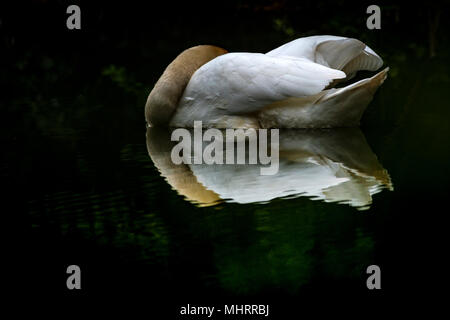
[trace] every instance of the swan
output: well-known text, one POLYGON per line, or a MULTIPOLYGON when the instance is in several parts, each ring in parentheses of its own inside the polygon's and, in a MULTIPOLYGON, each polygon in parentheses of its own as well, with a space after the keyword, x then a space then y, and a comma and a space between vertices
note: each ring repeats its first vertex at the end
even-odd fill
POLYGON ((372 77, 364 79, 340 88, 334 88, 335 84, 352 79, 359 70, 377 71, 383 64, 383 60, 369 47, 357 39, 328 35, 299 38, 283 45, 265 54, 240 52, 229 53, 224 49, 209 45, 199 45, 183 51, 165 70, 149 94, 145 107, 145 115, 148 126, 193 127, 194 121, 202 121, 203 127, 230 128, 324 128, 357 126, 364 111, 377 89, 387 78, 388 67, 372 77))

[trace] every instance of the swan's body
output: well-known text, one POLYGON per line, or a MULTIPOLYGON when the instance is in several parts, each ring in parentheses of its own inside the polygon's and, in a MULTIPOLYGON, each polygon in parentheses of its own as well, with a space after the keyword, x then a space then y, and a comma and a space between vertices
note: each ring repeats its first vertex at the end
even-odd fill
POLYGON ((372 50, 359 40, 332 36, 318 36, 297 39, 265 54, 255 53, 228 53, 224 50, 213 46, 198 46, 184 51, 168 67, 150 94, 146 106, 146 117, 149 124, 182 127, 192 127, 194 122, 201 120, 205 127, 269 127, 290 128, 352 126, 357 125, 364 110, 376 90, 386 77, 387 69, 375 76, 340 89, 327 89, 338 82, 351 78, 359 70, 377 70, 383 63, 381 58, 372 50))

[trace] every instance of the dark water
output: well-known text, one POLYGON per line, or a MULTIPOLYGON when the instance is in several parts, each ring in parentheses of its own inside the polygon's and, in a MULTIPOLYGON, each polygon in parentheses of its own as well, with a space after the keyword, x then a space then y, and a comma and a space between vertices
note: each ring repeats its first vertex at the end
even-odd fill
MULTIPOLYGON (((262 296, 268 302, 277 293, 290 295, 323 290, 344 291, 351 296, 368 293, 365 284, 367 265, 378 264, 383 271, 383 287, 387 293, 402 289, 394 279, 403 277, 402 270, 413 252, 410 237, 421 230, 410 230, 423 225, 415 219, 426 219, 416 213, 433 215, 436 202, 445 201, 448 179, 448 109, 443 106, 444 83, 427 84, 427 73, 416 75, 424 80, 411 91, 411 87, 401 88, 401 78, 390 78, 380 90, 366 114, 372 121, 382 123, 393 114, 408 111, 400 123, 393 123, 388 127, 363 128, 360 139, 367 139, 367 145, 353 147, 349 157, 361 156, 369 147, 378 162, 376 169, 385 169, 394 188, 374 194, 365 211, 360 211, 350 205, 311 200, 307 197, 273 200, 263 204, 242 204, 222 202, 215 206, 200 207, 184 199, 160 175, 148 154, 145 127, 141 122, 123 121, 122 110, 131 106, 115 105, 118 119, 97 120, 91 128, 58 130, 56 135, 50 123, 44 132, 30 129, 16 137, 22 142, 14 145, 16 149, 6 148, 7 161, 2 172, 24 191, 17 204, 24 212, 27 225, 24 256, 32 261, 39 261, 38 269, 44 276, 37 282, 54 291, 64 291, 65 265, 79 264, 83 271, 83 290, 92 295, 102 292, 148 288, 166 293, 175 292, 180 295, 180 303, 188 303, 195 297, 231 296, 235 297, 262 296)), ((344 145, 352 139, 344 135, 339 141, 344 145)), ((364 185, 356 184, 355 188, 367 193, 364 185)), ((325 134, 333 136, 341 133, 330 130, 325 134)))
MULTIPOLYGON (((140 295, 154 308, 169 304, 167 319, 173 317, 181 304, 222 303, 226 302, 272 304, 276 315, 296 308, 300 301, 373 301, 395 301, 400 296, 417 297, 431 285, 438 284, 443 271, 438 258, 447 255, 442 249, 441 220, 448 205, 450 119, 448 45, 444 43, 438 56, 431 60, 418 49, 382 48, 380 53, 392 70, 363 116, 361 130, 350 134, 330 130, 317 135, 326 135, 325 142, 346 152, 346 156, 333 159, 381 181, 376 193, 369 194, 366 180, 359 180, 333 201, 312 200, 310 196, 298 196, 244 204, 222 201, 212 206, 201 206, 186 199, 166 181, 149 156, 143 112, 145 98, 152 84, 172 57, 162 49, 149 64, 150 79, 141 78, 138 71, 127 71, 118 63, 95 69, 78 69, 79 75, 53 65, 59 60, 49 53, 38 56, 22 54, 11 70, 17 70, 13 83, 26 86, 23 94, 5 91, 3 138, 1 169, 2 180, 8 187, 4 194, 7 210, 21 221, 10 242, 20 276, 13 279, 19 291, 70 297, 75 295, 90 297, 140 295), (82 271, 82 291, 69 292, 65 286, 67 265, 78 264, 82 271), (382 273, 382 291, 369 291, 366 286, 366 268, 373 264, 380 266, 382 273), (356 206, 348 204, 355 197, 362 200, 356 206), (33 65, 38 72, 27 72, 26 65, 33 65), (356 145, 347 145, 356 138, 356 145), (84 84, 83 77, 91 79, 84 84)), ((236 47, 241 46, 240 37, 235 37, 236 47)))

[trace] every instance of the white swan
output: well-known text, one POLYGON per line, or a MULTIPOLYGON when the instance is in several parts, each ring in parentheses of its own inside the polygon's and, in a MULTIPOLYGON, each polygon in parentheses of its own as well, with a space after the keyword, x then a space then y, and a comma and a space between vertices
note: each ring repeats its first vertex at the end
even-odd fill
POLYGON ((371 78, 365 79, 339 89, 331 88, 338 82, 352 78, 359 70, 375 71, 383 65, 382 59, 371 49, 359 40, 334 36, 315 36, 297 39, 267 53, 228 53, 223 49, 213 46, 198 46, 185 50, 169 65, 150 93, 145 107, 146 119, 150 125, 168 125, 176 127, 192 127, 194 122, 201 120, 205 127, 232 128, 243 127, 266 128, 270 127, 287 128, 314 128, 352 126, 358 125, 363 112, 376 90, 383 82, 387 75, 388 67, 371 78))

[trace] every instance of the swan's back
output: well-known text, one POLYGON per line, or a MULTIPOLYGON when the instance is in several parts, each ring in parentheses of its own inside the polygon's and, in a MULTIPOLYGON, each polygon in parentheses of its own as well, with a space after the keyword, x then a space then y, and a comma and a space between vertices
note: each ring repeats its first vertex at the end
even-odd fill
POLYGON ((181 99, 176 113, 171 121, 171 126, 192 126, 194 121, 201 120, 205 123, 212 123, 227 115, 244 115, 258 112, 271 103, 291 97, 299 97, 317 94, 327 87, 333 80, 345 78, 345 73, 310 61, 304 58, 290 57, 273 57, 258 53, 227 53, 205 64, 195 72, 185 90, 181 99))

